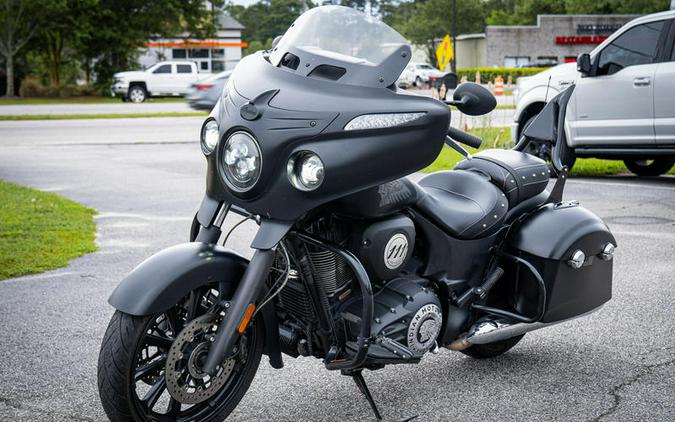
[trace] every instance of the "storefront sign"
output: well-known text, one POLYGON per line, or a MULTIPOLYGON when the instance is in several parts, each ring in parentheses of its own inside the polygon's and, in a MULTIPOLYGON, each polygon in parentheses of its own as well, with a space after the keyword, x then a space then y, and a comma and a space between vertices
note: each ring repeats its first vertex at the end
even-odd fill
POLYGON ((577 34, 582 35, 586 34, 595 35, 608 35, 614 32, 619 29, 623 25, 619 24, 578 24, 577 27, 577 34))
POLYGON ((599 44, 609 37, 606 35, 595 35, 593 36, 557 36, 555 39, 555 43, 558 45, 568 45, 591 44, 599 44))

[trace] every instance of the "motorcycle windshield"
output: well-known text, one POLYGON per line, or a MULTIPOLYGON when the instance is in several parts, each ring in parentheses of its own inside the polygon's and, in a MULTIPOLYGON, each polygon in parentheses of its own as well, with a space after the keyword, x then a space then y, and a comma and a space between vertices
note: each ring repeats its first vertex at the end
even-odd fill
POLYGON ((301 15, 288 29, 270 55, 270 62, 277 67, 287 53, 295 50, 336 61, 359 65, 365 65, 373 67, 373 71, 390 56, 398 51, 401 46, 407 45, 406 39, 396 31, 378 19, 347 7, 337 6, 321 6, 309 10, 301 15))

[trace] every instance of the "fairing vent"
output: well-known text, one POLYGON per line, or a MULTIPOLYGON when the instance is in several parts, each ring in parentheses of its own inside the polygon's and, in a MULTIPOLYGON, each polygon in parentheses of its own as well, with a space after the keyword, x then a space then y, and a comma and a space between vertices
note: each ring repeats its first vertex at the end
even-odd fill
POLYGON ((320 65, 313 69, 308 76, 316 79, 336 81, 340 79, 346 72, 345 68, 329 65, 324 65, 320 65))

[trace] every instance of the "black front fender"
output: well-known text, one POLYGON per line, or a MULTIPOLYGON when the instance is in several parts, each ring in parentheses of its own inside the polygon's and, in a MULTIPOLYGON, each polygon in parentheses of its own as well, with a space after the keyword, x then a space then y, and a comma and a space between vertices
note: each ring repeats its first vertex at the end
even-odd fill
POLYGON ((149 315, 161 312, 170 308, 191 291, 203 285, 214 282, 229 284, 234 288, 238 284, 248 263, 244 257, 216 245, 195 242, 177 245, 163 250, 144 261, 127 275, 113 292, 108 302, 117 309, 128 314, 139 316, 149 315))

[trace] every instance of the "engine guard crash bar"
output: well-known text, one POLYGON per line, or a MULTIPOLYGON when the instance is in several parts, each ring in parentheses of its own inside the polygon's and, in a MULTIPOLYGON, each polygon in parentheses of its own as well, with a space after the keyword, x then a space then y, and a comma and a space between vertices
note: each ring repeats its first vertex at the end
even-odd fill
POLYGON ((357 339, 357 352, 350 360, 334 360, 330 362, 326 362, 325 365, 328 370, 349 370, 361 368, 366 360, 371 336, 371 325, 374 305, 373 292, 369 277, 365 269, 358 259, 350 252, 333 243, 324 240, 318 239, 306 233, 302 233, 294 231, 288 234, 295 236, 304 241, 325 249, 338 255, 344 259, 354 272, 360 288, 362 296, 362 313, 360 333, 357 339))
POLYGON ((495 315, 526 323, 533 323, 541 320, 545 314, 546 300, 547 295, 546 286, 540 273, 531 263, 524 259, 497 249, 493 252, 499 256, 507 259, 518 265, 522 265, 533 275, 537 282, 539 289, 537 310, 537 314, 533 317, 529 317, 516 313, 488 306, 473 303, 471 306, 473 309, 480 310, 489 314, 495 315))

